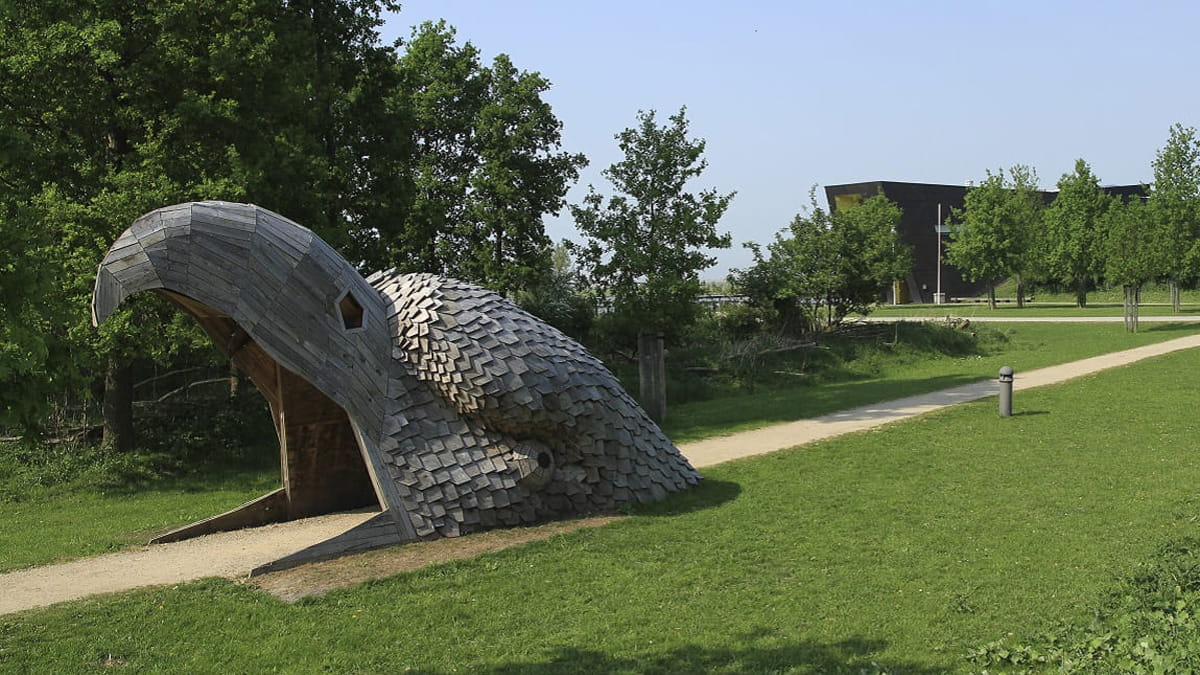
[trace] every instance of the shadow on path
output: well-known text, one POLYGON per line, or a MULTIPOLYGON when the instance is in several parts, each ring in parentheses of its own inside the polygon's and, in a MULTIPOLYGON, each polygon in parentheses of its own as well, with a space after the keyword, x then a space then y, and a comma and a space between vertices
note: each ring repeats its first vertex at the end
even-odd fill
POLYGON ((806 640, 783 646, 712 647, 701 645, 685 645, 663 653, 651 654, 641 657, 616 657, 600 651, 570 647, 557 648, 546 661, 507 664, 483 671, 497 675, 557 675, 561 673, 630 673, 779 672, 818 673, 883 673, 898 672, 929 675, 947 673, 947 669, 910 662, 879 660, 876 655, 888 646, 885 641, 854 637, 840 642, 826 643, 806 640))

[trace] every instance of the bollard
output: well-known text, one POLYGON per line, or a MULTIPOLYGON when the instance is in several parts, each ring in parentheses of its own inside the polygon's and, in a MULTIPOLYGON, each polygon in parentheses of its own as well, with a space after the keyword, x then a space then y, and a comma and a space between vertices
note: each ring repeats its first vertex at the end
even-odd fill
POLYGON ((1014 370, 1009 366, 1000 367, 999 374, 1000 391, 999 398, 999 417, 1010 417, 1012 414, 1012 396, 1014 376, 1014 370))

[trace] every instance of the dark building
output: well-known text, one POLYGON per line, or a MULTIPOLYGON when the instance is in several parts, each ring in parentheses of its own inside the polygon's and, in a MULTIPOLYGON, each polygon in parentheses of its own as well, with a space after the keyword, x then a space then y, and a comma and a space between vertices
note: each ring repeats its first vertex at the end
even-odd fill
MULTIPOLYGON (((979 297, 987 293, 987 284, 983 282, 969 282, 959 271, 944 260, 945 246, 948 238, 951 209, 962 209, 968 186, 883 181, 871 181, 858 183, 826 186, 825 190, 830 212, 846 208, 881 193, 900 207, 903 214, 898 228, 902 239, 912 247, 914 263, 912 276, 887 291, 887 302, 907 303, 912 302, 932 303, 940 289, 944 301, 979 297)), ((1145 188, 1139 185, 1104 187, 1107 193, 1124 197, 1145 194, 1145 188)), ((1057 191, 1042 191, 1046 203, 1053 202, 1057 191)))

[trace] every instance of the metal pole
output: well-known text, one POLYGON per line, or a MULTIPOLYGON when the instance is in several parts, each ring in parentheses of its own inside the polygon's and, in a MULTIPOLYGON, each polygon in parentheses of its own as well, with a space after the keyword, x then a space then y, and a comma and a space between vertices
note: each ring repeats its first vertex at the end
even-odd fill
POLYGON ((937 204, 937 222, 935 229, 937 244, 937 274, 936 293, 935 297, 944 303, 944 296, 942 296, 941 279, 942 275, 942 226, 941 203, 937 204))

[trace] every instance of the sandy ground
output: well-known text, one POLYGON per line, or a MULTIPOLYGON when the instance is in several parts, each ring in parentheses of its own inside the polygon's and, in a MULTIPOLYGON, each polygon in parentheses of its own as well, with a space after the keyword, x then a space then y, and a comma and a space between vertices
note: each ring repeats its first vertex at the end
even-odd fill
POLYGON ((335 559, 307 564, 278 572, 248 578, 245 582, 290 602, 306 597, 323 595, 332 590, 356 585, 363 582, 421 568, 433 564, 458 560, 550 538, 555 535, 592 527, 598 527, 619 520, 621 516, 602 516, 549 523, 536 526, 495 530, 453 538, 397 546, 343 556, 335 559))
MULTIPOLYGON (((59 564, 0 574, 0 615, 102 593, 117 592, 145 586, 178 583, 211 576, 245 579, 250 570, 341 534, 368 520, 373 513, 337 514, 146 547, 59 564)), ((602 526, 618 518, 600 517, 506 530, 498 530, 457 538, 403 545, 302 566, 257 577, 245 581, 289 601, 444 561, 467 558, 586 527, 602 526)), ((698 469, 725 461, 771 452, 846 433, 865 430, 958 403, 995 395, 998 386, 994 381, 986 381, 869 406, 684 445, 680 448, 698 469)), ((1200 334, 1016 375, 1015 390, 1052 384, 1155 356, 1200 346, 1200 334)), ((1014 405, 1019 411, 1019 398, 1014 397, 1014 405)))

